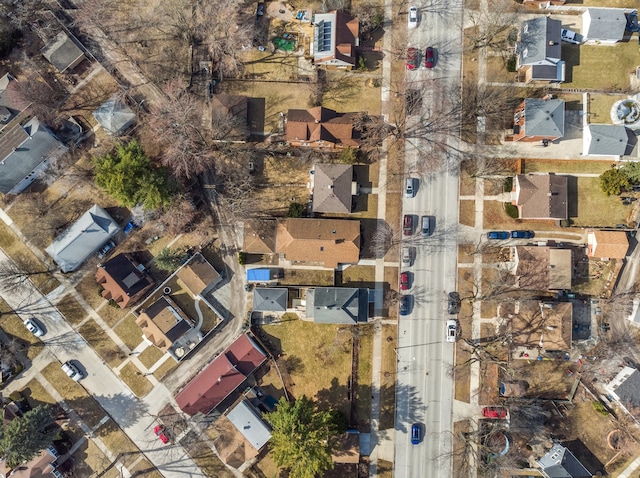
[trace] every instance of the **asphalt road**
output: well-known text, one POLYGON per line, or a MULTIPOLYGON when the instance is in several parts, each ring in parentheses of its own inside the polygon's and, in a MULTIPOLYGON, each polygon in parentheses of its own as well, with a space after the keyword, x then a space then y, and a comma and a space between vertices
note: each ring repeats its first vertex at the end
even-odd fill
MULTIPOLYGON (((403 213, 413 215, 417 231, 404 242, 414 247, 416 252, 414 263, 408 270, 412 275, 412 289, 406 292, 414 297, 410 314, 399 319, 398 334, 396 396, 395 477, 423 477, 453 476, 451 455, 453 384, 452 373, 455 345, 446 342, 445 325, 447 318, 447 293, 456 289, 458 201, 459 181, 457 166, 448 164, 446 149, 432 148, 432 142, 423 140, 407 141, 405 152, 405 170, 420 181, 415 198, 404 198, 403 213), (415 423, 420 424, 425 434, 422 443, 412 446, 410 437, 411 427, 415 423), (429 214, 432 235, 426 238, 421 237, 420 218, 429 214), (437 167, 430 172, 425 170, 425 157, 436 158, 437 167)), ((427 45, 436 48, 436 63, 433 69, 425 69, 423 57, 420 69, 407 73, 407 80, 415 85, 424 82, 423 109, 437 116, 450 107, 443 98, 451 98, 445 91, 459 92, 460 86, 462 50, 462 1, 457 0, 450 2, 431 2, 417 5, 421 13, 420 27, 409 31, 409 44, 424 52, 427 45)), ((452 130, 437 141, 457 148, 458 131, 452 130)))
MULTIPOLYGON (((0 290, 1 298, 23 318, 34 316, 46 327, 46 333, 42 340, 46 347, 42 353, 49 354, 52 360, 63 362, 74 359, 86 376, 79 382, 123 430, 147 457, 161 472, 166 478, 179 478, 202 476, 201 472, 182 447, 178 445, 164 445, 153 433, 153 427, 158 423, 156 417, 159 411, 168 402, 169 394, 165 386, 158 386, 142 400, 137 398, 119 379, 76 331, 66 322, 62 316, 36 288, 28 281, 24 281, 20 286, 9 291, 0 290)), ((0 262, 9 260, 4 252, 0 251, 0 262)), ((11 383, 11 387, 20 385, 19 379, 11 383)))

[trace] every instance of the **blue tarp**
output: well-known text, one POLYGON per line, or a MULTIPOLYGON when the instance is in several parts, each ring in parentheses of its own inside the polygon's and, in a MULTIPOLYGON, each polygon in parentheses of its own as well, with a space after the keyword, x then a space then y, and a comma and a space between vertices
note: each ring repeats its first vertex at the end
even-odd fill
POLYGON ((271 269, 262 269, 259 268, 255 269, 247 269, 247 282, 269 282, 271 279, 271 269))

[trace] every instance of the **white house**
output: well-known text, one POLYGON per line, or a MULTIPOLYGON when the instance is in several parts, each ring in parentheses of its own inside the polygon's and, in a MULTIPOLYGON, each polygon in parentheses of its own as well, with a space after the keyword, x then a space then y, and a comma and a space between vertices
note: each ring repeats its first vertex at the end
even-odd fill
POLYGON ((614 8, 587 8, 582 15, 582 32, 586 43, 595 44, 614 44, 622 40, 625 34, 626 20, 624 9, 614 8))

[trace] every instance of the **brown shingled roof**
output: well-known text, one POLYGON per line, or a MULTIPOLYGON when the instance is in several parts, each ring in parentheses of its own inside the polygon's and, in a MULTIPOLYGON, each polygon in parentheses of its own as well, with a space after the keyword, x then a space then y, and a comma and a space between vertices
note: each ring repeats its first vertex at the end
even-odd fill
POLYGON ((547 351, 567 351, 571 349, 572 339, 572 316, 573 310, 571 302, 544 303, 534 300, 519 301, 518 313, 510 321, 510 330, 514 345, 534 348, 540 345, 547 351))
POLYGON ((352 165, 336 164, 316 164, 314 176, 313 199, 313 212, 322 212, 351 213, 353 170, 352 165))
POLYGON ((276 228, 276 220, 253 220, 244 222, 243 249, 244 252, 256 254, 267 254, 275 252, 276 228))
POLYGON ((520 219, 551 219, 562 220, 568 218, 568 180, 566 176, 562 176, 550 174, 528 174, 526 175, 517 175, 514 185, 517 196, 514 202, 518 207, 520 219))
POLYGON ((551 290, 571 289, 572 283, 572 259, 571 250, 546 247, 530 246, 515 246, 515 254, 517 264, 515 274, 518 278, 519 287, 526 290, 536 290, 540 291, 551 290))
POLYGON ((591 257, 615 259, 621 259, 625 257, 629 248, 629 242, 625 231, 613 231, 591 230, 587 234, 588 250, 587 255, 591 257))
POLYGON ((359 113, 338 113, 333 110, 322 107, 315 107, 307 110, 293 109, 288 110, 286 125, 286 137, 287 141, 300 141, 313 143, 319 141, 324 141, 340 145, 352 146, 357 147, 359 144, 359 133, 353 129, 353 124, 355 119, 359 113))
POLYGON ((276 237, 276 252, 280 253, 285 255, 286 260, 293 261, 323 263, 325 267, 334 268, 340 263, 357 263, 359 259, 360 243, 360 222, 353 220, 321 219, 304 219, 290 218, 278 223, 276 237))

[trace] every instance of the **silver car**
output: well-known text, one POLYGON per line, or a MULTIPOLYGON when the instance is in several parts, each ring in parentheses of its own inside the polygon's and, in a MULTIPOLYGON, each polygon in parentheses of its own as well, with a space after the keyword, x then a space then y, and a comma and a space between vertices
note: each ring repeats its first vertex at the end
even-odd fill
POLYGON ((36 322, 34 318, 29 318, 25 320, 24 319, 24 324, 27 329, 35 336, 38 337, 42 337, 45 333, 42 327, 36 322))
POLYGON ((66 361, 68 362, 63 363, 61 367, 63 371, 68 377, 77 382, 83 378, 83 374, 75 364, 70 361, 66 361))

